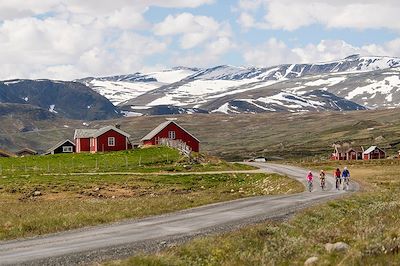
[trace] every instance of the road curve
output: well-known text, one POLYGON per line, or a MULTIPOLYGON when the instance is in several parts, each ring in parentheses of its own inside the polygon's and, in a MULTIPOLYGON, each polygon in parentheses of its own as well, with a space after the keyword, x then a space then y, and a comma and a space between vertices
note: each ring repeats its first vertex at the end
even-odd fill
MULTIPOLYGON (((125 257, 140 251, 158 250, 169 243, 182 242, 199 235, 207 234, 211 232, 231 230, 247 224, 263 221, 269 219, 286 216, 312 204, 334 198, 359 189, 358 184, 352 182, 349 191, 337 191, 334 186, 333 176, 327 175, 327 190, 321 191, 316 182, 312 192, 305 192, 293 195, 271 196, 261 196, 208 205, 165 215, 156 216, 143 219, 123 222, 109 225, 92 227, 23 240, 17 240, 0 242, 0 265, 65 265, 77 264, 113 258, 125 257)), ((305 184, 306 170, 291 166, 266 163, 252 163, 266 172, 273 172, 287 175, 300 181, 305 184)))

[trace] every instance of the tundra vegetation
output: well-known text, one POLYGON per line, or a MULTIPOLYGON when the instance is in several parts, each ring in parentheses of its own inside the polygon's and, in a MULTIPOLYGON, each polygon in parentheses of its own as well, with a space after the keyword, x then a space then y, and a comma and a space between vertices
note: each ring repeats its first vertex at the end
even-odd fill
POLYGON ((113 222, 130 218, 136 218, 165 213, 206 204, 256 195, 293 193, 303 190, 302 185, 288 178, 277 175, 257 173, 219 174, 205 173, 211 171, 230 171, 253 170, 249 166, 228 163, 215 158, 199 155, 201 163, 193 163, 182 157, 175 150, 163 147, 157 147, 124 152, 97 154, 78 154, 26 157, 22 158, 0 158, 0 239, 2 240, 33 236, 88 226, 113 222), (178 176, 170 173, 184 173, 178 176))
POLYGON ((245 228, 236 232, 222 234, 222 235, 199 238, 181 246, 171 247, 157 254, 144 254, 133 257, 127 260, 110 262, 105 265, 303 265, 308 258, 318 257, 317 265, 399 265, 400 261, 400 211, 400 161, 386 160, 379 161, 359 162, 316 162, 300 164, 306 168, 332 170, 338 166, 342 168, 348 166, 352 174, 352 179, 358 181, 362 186, 362 191, 352 195, 348 195, 339 200, 335 200, 309 208, 289 219, 284 221, 273 221, 245 228), (340 252, 328 252, 325 244, 343 242, 349 245, 349 250, 340 252))

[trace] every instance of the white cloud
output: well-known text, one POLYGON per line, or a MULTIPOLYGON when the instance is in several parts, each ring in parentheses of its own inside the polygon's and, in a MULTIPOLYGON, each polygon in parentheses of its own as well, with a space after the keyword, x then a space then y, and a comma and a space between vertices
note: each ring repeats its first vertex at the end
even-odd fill
POLYGON ((314 24, 321 24, 328 28, 378 29, 382 28, 400 30, 400 21, 396 18, 400 12, 400 6, 397 0, 383 0, 379 1, 371 0, 298 0, 294 1, 290 0, 262 0, 253 2, 244 0, 238 2, 237 8, 241 13, 238 21, 244 27, 255 27, 269 29, 282 29, 291 31, 306 26, 314 24), (249 11, 258 11, 260 8, 265 10, 265 15, 262 20, 250 24, 245 22, 250 20, 250 16, 254 18, 255 14, 249 14, 249 11), (243 20, 243 16, 246 16, 247 20, 243 20))
POLYGON ((228 53, 234 49, 238 47, 227 37, 221 37, 207 44, 204 49, 200 52, 191 52, 185 55, 181 55, 174 57, 172 64, 177 65, 200 67, 207 67, 218 62, 224 54, 228 53))
POLYGON ((359 47, 351 45, 341 40, 323 40, 317 44, 311 44, 301 47, 290 48, 285 43, 274 38, 272 38, 263 44, 255 47, 248 45, 244 49, 243 58, 247 64, 259 66, 272 66, 281 64, 298 63, 311 63, 336 60, 344 58, 352 54, 371 55, 375 56, 378 55, 400 56, 400 39, 396 39, 381 45, 374 44, 364 45, 359 47))
POLYGON ((142 67, 144 59, 148 56, 165 51, 167 43, 151 37, 147 37, 127 31, 122 31, 112 38, 108 35, 108 31, 98 28, 93 25, 83 25, 71 23, 63 20, 51 18, 43 20, 32 18, 25 18, 7 21, 0 25, 0 56, 5 63, 0 64, 0 71, 1 79, 16 78, 44 78, 71 79, 94 74, 99 75, 113 73, 126 73, 142 67))
POLYGON ((293 51, 289 48, 287 46, 285 43, 274 38, 272 38, 263 44, 256 47, 247 46, 244 50, 245 51, 243 55, 245 62, 251 65, 260 66, 271 66, 286 63, 295 62, 299 62, 301 58, 293 51))
MULTIPOLYGON (((144 14, 153 6, 175 8, 193 8, 206 4, 211 4, 215 0, 110 0, 12 0, 0 2, 0 56, 2 60, 0 67, 0 79, 15 78, 45 78, 68 79, 78 78, 88 75, 104 75, 118 73, 129 73, 144 67, 146 58, 164 52, 169 44, 168 38, 161 39, 149 34, 136 33, 138 30, 151 29, 152 25, 145 18, 144 14)), ((200 29, 192 35, 188 32, 182 38, 182 46, 189 48, 210 38, 212 30, 206 31, 200 29)), ((200 18, 200 25, 221 29, 221 25, 212 19, 208 19, 200 18)))
POLYGON ((164 21, 154 26, 154 31, 156 35, 162 36, 166 36, 181 35, 180 42, 181 48, 186 49, 190 49, 199 45, 210 39, 223 37, 227 37, 231 35, 230 27, 226 24, 217 22, 216 20, 210 17, 204 16, 195 16, 190 13, 183 13, 175 16, 171 15, 167 16, 164 21))

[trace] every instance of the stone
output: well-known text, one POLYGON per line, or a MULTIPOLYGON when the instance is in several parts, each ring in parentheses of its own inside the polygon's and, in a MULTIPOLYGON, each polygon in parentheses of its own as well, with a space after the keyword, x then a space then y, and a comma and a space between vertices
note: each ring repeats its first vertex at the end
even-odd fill
POLYGON ((347 251, 350 247, 349 245, 343 242, 338 242, 334 244, 330 243, 328 243, 325 245, 325 249, 330 253, 335 252, 343 252, 347 251))
POLYGON ((40 196, 43 194, 39 191, 34 191, 33 196, 40 196))
POLYGON ((319 258, 317 257, 312 257, 308 258, 305 262, 304 265, 314 265, 318 262, 319 258))

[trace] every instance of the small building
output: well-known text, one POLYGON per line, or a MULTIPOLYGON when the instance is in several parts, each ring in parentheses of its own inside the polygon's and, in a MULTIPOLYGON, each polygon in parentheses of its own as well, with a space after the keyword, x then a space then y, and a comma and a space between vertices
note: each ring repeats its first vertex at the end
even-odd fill
POLYGON ((16 153, 17 156, 20 157, 33 156, 38 154, 38 152, 32 149, 28 148, 24 148, 22 149, 17 152, 16 153))
POLYGON ((109 126, 98 129, 76 129, 75 131, 74 138, 76 146, 76 153, 89 152, 94 153, 99 152, 118 151, 131 149, 132 147, 129 140, 130 136, 129 134, 116 127, 112 126, 109 126))
POLYGON ((264 157, 257 157, 253 159, 255 163, 256 162, 260 162, 263 163, 267 162, 267 159, 264 157))
POLYGON ((352 147, 348 145, 334 145, 334 151, 331 155, 331 160, 362 160, 363 158, 363 154, 364 150, 363 147, 352 147))
POLYGON ((0 149, 0 159, 1 157, 6 158, 11 157, 15 157, 17 156, 13 153, 2 149, 0 149))
POLYGON ((53 154, 70 153, 74 153, 76 150, 75 143, 72 141, 68 139, 66 140, 60 141, 60 142, 56 144, 48 150, 45 154, 46 155, 53 154))
POLYGON ((351 148, 347 150, 346 155, 347 160, 362 160, 363 158, 363 154, 364 150, 363 147, 354 147, 356 148, 351 148))
POLYGON ((194 136, 189 132, 181 126, 175 122, 171 120, 164 122, 158 126, 145 136, 141 140, 142 145, 158 145, 162 143, 164 139, 175 140, 185 143, 191 150, 195 152, 199 152, 200 148, 200 141, 194 136))
POLYGON ((372 146, 366 150, 363 154, 363 159, 365 160, 369 160, 382 159, 386 158, 386 152, 376 146, 372 146))

